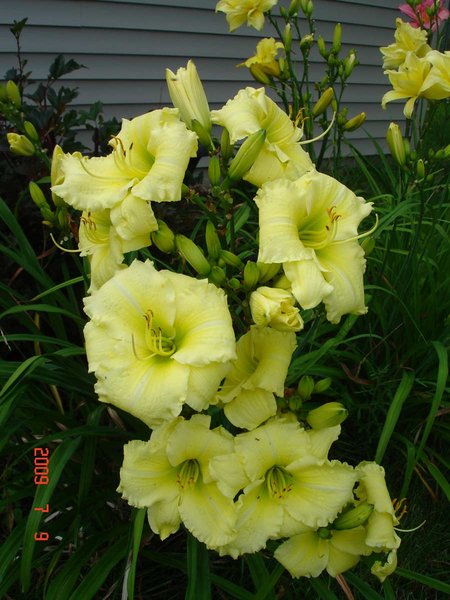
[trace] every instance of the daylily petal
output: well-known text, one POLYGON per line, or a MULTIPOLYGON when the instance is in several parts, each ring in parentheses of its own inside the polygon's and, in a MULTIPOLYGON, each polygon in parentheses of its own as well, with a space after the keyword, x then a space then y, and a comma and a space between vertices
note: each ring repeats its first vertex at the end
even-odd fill
POLYGON ((148 520, 151 530, 160 536, 161 540, 164 540, 172 534, 177 532, 181 524, 181 519, 178 508, 179 498, 177 497, 172 500, 163 500, 152 505, 147 512, 148 520))
POLYGON ((341 431, 341 426, 338 425, 334 427, 328 427, 318 430, 311 429, 306 431, 310 441, 310 453, 320 459, 328 459, 328 453, 333 442, 337 440, 341 431))
POLYGON ((214 404, 217 402, 215 395, 220 384, 229 371, 232 366, 228 363, 215 362, 201 367, 194 367, 190 366, 188 386, 188 392, 186 402, 190 407, 199 412, 206 409, 210 404, 214 404))
POLYGON ((120 237, 128 242, 127 247, 125 251, 137 250, 151 244, 150 233, 158 229, 157 222, 151 207, 149 203, 128 193, 121 203, 113 207, 110 214, 111 221, 115 229, 120 237), (143 244, 140 244, 145 240, 143 244))
POLYGON ((230 402, 224 405, 224 411, 225 415, 230 422, 237 427, 244 429, 251 430, 257 427, 269 418, 275 415, 277 410, 277 405, 273 393, 260 389, 247 391, 243 389, 237 397, 230 402))
POLYGON ((359 526, 354 528, 340 531, 336 530, 333 530, 331 543, 334 548, 343 552, 353 555, 371 555, 372 549, 367 546, 365 541, 366 539, 366 532, 364 526, 359 526))
POLYGON ((293 294, 302 308, 306 309, 315 307, 327 298, 333 291, 333 286, 327 282, 324 275, 318 265, 317 260, 311 259, 298 261, 286 262, 283 265, 284 271, 291 285, 293 294))
POLYGON ((329 574, 334 577, 350 569, 358 563, 360 559, 360 556, 342 551, 338 549, 330 541, 329 546, 329 552, 328 563, 326 569, 329 574))
POLYGON ((329 542, 320 538, 315 531, 308 531, 294 536, 279 546, 273 556, 289 571, 292 576, 297 578, 302 576, 309 577, 318 577, 327 566, 329 553, 329 542))

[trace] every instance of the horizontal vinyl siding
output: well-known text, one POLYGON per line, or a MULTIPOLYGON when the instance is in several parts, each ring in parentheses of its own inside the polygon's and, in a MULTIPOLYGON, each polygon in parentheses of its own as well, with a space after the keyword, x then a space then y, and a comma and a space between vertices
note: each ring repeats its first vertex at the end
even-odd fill
MULTIPOLYGON (((14 19, 29 18, 21 39, 23 56, 28 60, 27 69, 32 71, 33 80, 38 82, 46 77, 49 65, 55 56, 60 53, 88 67, 64 77, 66 85, 79 87, 79 95, 74 106, 87 109, 96 99, 103 102, 107 118, 113 116, 130 118, 148 110, 171 104, 164 79, 165 67, 175 69, 186 64, 188 58, 193 58, 201 76, 212 108, 218 108, 245 85, 257 86, 245 68, 236 69, 236 64, 253 54, 257 41, 262 37, 275 34, 268 23, 262 32, 243 26, 230 35, 224 14, 214 12, 215 0, 136 0, 129 2, 122 0, 2 0, 0 15, 0 74, 16 64, 15 41, 8 29, 14 19)), ((364 110, 367 114, 367 131, 381 142, 390 121, 402 119, 402 103, 391 104, 385 112, 381 109, 380 100, 390 86, 382 71, 379 47, 392 43, 396 17, 399 13, 394 2, 378 0, 375 7, 367 0, 315 0, 316 29, 329 43, 332 38, 335 22, 340 21, 343 27, 343 55, 353 47, 357 50, 360 64, 353 73, 344 96, 350 117, 364 110)), ((311 72, 313 79, 321 79, 322 60, 313 52, 311 72)), ((364 138, 364 132, 360 130, 351 135, 362 151, 370 151, 371 147, 364 138)))

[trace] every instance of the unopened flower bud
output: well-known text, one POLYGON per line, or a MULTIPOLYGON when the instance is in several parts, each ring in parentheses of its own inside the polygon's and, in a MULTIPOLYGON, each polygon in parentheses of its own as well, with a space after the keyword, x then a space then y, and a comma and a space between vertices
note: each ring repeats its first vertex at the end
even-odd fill
POLYGON ((300 409, 302 405, 302 401, 300 397, 295 395, 291 396, 288 400, 288 407, 292 412, 296 412, 300 409))
POLYGON ((154 243, 159 250, 165 253, 170 253, 174 252, 175 248, 175 236, 173 232, 164 221, 158 219, 157 222, 158 226, 158 230, 152 232, 151 235, 152 242, 154 243))
POLYGON ((220 250, 219 256, 225 263, 226 264, 232 266, 241 270, 244 266, 242 261, 238 256, 231 252, 227 250, 220 250))
POLYGON ((261 69, 261 67, 256 64, 252 64, 251 66, 250 64, 249 70, 252 76, 257 82, 262 84, 265 85, 270 85, 272 82, 271 78, 261 69))
POLYGON ((27 136, 32 142, 38 142, 39 140, 39 135, 36 129, 33 124, 29 121, 25 121, 24 124, 24 129, 27 136))
POLYGON ((314 106, 312 110, 313 116, 316 117, 324 113, 330 104, 334 97, 334 90, 330 87, 323 91, 323 92, 318 100, 314 106))
POLYGON ((304 401, 309 400, 313 392, 314 388, 314 381, 312 377, 308 375, 303 375, 298 384, 298 391, 300 398, 304 401))
POLYGON ((247 137, 239 149, 236 155, 231 162, 229 168, 229 177, 234 180, 241 179, 250 169, 254 163, 265 142, 266 133, 265 129, 261 129, 247 137))
POLYGON ((181 256, 195 269, 200 276, 207 277, 211 270, 211 266, 204 255, 200 247, 199 247, 189 238, 181 234, 177 234, 175 237, 175 241, 176 247, 181 256))
POLYGON ((220 267, 216 265, 214 265, 211 269, 211 270, 208 276, 208 280, 212 283, 218 286, 222 285, 225 282, 226 278, 226 274, 224 270, 220 267))
POLYGON ((206 225, 205 238, 207 250, 209 255, 216 261, 219 257, 221 249, 221 244, 214 224, 209 220, 206 225))
POLYGON ((318 407, 310 411, 307 416, 306 419, 308 423, 312 428, 317 430, 337 426, 345 420, 348 414, 348 412, 342 404, 338 402, 329 402, 318 407))
POLYGON ((321 36, 319 36, 317 40, 318 48, 320 53, 323 58, 327 59, 328 57, 328 52, 327 52, 324 38, 321 36))
POLYGON ((234 290, 237 291, 240 287, 240 281, 236 278, 231 278, 228 282, 229 286, 234 290))
POLYGON ((305 0, 307 1, 303 2, 304 6, 302 6, 302 9, 306 17, 311 17, 313 13, 313 2, 310 0, 305 0))
POLYGON ((361 246, 366 256, 370 255, 371 253, 375 247, 375 240, 371 237, 367 237, 361 242, 361 246))
POLYGON ((291 1, 290 5, 288 9, 288 13, 289 17, 291 17, 297 15, 298 12, 301 4, 301 0, 291 0, 291 1))
POLYGON ((292 46, 292 34, 291 27, 290 23, 287 23, 284 29, 284 31, 282 35, 282 39, 284 47, 286 53, 287 55, 290 51, 292 46))
POLYGON ((15 133, 7 133, 7 140, 9 144, 11 152, 18 155, 25 156, 33 156, 35 153, 35 148, 33 144, 26 136, 15 133))
POLYGON ((346 78, 348 78, 351 74, 354 68, 357 64, 356 53, 354 50, 351 50, 343 62, 344 68, 344 73, 346 78))
POLYGON ((212 141, 211 137, 209 133, 204 127, 202 123, 196 119, 193 119, 190 124, 190 129, 195 132, 200 142, 204 147, 209 149, 213 147, 212 141))
POLYGON ((212 186, 216 186, 219 185, 221 172, 220 169, 220 162, 218 156, 211 156, 208 166, 208 175, 212 186))
POLYGON ((309 51, 314 41, 314 37, 313 34, 308 34, 304 36, 300 40, 299 44, 302 51, 303 52, 309 51))
POLYGON ((342 42, 342 27, 341 23, 337 23, 335 26, 334 31, 332 47, 332 52, 333 52, 337 55, 339 52, 341 48, 342 42))
POLYGON ((55 219, 55 214, 51 209, 41 189, 35 182, 31 181, 29 184, 29 189, 30 195, 33 201, 39 209, 42 216, 49 226, 53 226, 55 219))
POLYGON ((331 387, 332 379, 329 377, 321 379, 316 382, 315 383, 313 393, 322 393, 329 389, 330 385, 331 387))
POLYGON ((280 331, 300 331, 303 327, 303 321, 299 313, 299 309, 295 307, 295 299, 291 293, 281 289, 266 287, 264 286, 259 288, 251 294, 250 301, 250 307, 253 319, 256 325, 260 327, 271 327, 280 331))
POLYGON ((231 156, 233 151, 233 147, 230 143, 230 139, 228 130, 225 128, 223 128, 221 136, 221 143, 220 141, 221 151, 222 155, 225 161, 229 159, 231 156))
POLYGON ((336 530, 346 530, 354 528, 364 524, 368 520, 374 509, 374 505, 367 502, 363 502, 338 516, 333 523, 332 528, 336 530))
POLYGON ((20 108, 21 104, 21 97, 19 89, 15 82, 12 80, 8 80, 6 84, 6 91, 7 95, 11 102, 13 102, 17 108, 20 108))
POLYGON ((386 137, 387 143, 392 156, 399 166, 403 166, 406 161, 406 154, 404 142, 399 125, 393 122, 391 122, 387 132, 386 137))
POLYGON ((344 130, 348 132, 350 132, 354 131, 360 127, 362 126, 366 119, 366 114, 365 112, 361 112, 350 120, 348 120, 344 126, 344 130))
POLYGON ((246 289, 250 290, 256 287, 258 283, 260 276, 260 271, 257 264, 253 261, 249 261, 245 264, 244 271, 244 282, 246 289))
POLYGON ((272 279, 278 272, 280 268, 280 265, 275 263, 271 264, 261 263, 263 262, 256 262, 260 273, 259 283, 265 283, 272 279))
POLYGON ((416 167, 416 171, 417 177, 420 181, 421 180, 425 178, 425 165, 423 159, 419 159, 417 162, 416 167))

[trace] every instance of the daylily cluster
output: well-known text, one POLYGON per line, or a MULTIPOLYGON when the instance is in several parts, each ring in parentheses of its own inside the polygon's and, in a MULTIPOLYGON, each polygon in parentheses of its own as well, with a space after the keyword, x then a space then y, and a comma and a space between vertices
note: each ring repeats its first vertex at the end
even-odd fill
MULTIPOLYGON (((395 568, 395 552, 400 542, 393 529, 397 522, 380 466, 365 462, 355 468, 327 456, 331 445, 338 438, 345 411, 338 403, 311 411, 311 417, 286 410, 285 381, 297 344, 296 334, 304 327, 301 311, 324 304, 327 320, 337 324, 344 314, 365 314, 363 286, 364 253, 358 241, 358 226, 373 207, 336 180, 317 171, 301 144, 302 130, 260 89, 244 88, 220 110, 211 110, 193 62, 184 69, 166 73, 174 108, 164 108, 123 122, 120 133, 111 140, 112 151, 107 157, 89 158, 56 150, 52 170, 53 197, 81 211, 79 249, 90 258, 91 278, 90 294, 85 300, 85 311, 90 319, 85 328, 86 352, 99 399, 133 415, 154 430, 148 441, 133 441, 125 446, 119 490, 130 505, 148 509, 149 527, 163 539, 183 526, 209 547, 234 558, 263 549, 269 540, 282 540, 274 556, 295 576, 316 576, 325 569, 334 576, 354 566, 362 556, 376 553, 379 560, 371 570, 382 579, 395 568), (206 212, 206 255, 194 240, 175 232, 153 212, 161 203, 179 201, 184 193, 182 184, 190 157, 196 157, 198 142, 210 152, 209 174, 213 185, 206 212), (257 188, 248 206, 259 216, 259 248, 251 231, 255 261, 248 260, 249 250, 239 255, 239 239, 234 239, 233 251, 221 247, 236 231, 219 232, 240 208, 232 195, 241 178, 257 188), (151 260, 130 259, 127 252, 142 250, 146 258, 152 241, 158 249, 151 260), (223 127, 221 146, 212 137, 212 123, 223 127), (169 255, 161 269, 158 252, 169 255), (227 276, 227 268, 237 271, 234 277, 227 276)), ((256 3, 261 11, 271 3, 256 3)))
MULTIPOLYGON (((396 21, 395 43, 379 49, 384 57, 383 66, 393 88, 382 97, 382 107, 385 108, 388 102, 399 99, 407 99, 404 109, 404 115, 410 119, 416 102, 420 97, 429 100, 440 100, 450 97, 450 52, 441 52, 432 49, 428 43, 429 39, 429 24, 427 29, 422 23, 419 29, 417 24, 403 22, 399 17, 396 21)), ((448 10, 446 14, 442 13, 440 19, 444 20, 448 18, 448 10)))

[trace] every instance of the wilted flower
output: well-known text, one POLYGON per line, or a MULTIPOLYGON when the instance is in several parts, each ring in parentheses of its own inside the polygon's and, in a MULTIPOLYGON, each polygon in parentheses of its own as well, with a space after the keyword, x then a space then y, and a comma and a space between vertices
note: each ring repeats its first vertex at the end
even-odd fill
POLYGON ((278 0, 220 0, 216 6, 216 12, 220 11, 226 14, 226 18, 231 32, 247 22, 247 26, 251 26, 258 30, 262 30, 264 23, 264 12, 268 11, 276 4, 278 0))
POLYGON ((295 179, 312 169, 313 165, 309 156, 298 143, 302 135, 302 130, 294 125, 286 113, 277 106, 265 93, 264 88, 257 89, 249 87, 242 90, 221 109, 211 111, 212 121, 226 128, 229 132, 231 143, 245 138, 262 129, 266 132, 265 142, 255 162, 244 178, 255 185, 260 186, 267 181, 282 178, 295 179))
POLYGON ((245 66, 249 68, 256 65, 262 72, 272 77, 278 77, 280 74, 280 67, 279 63, 276 59, 278 51, 284 48, 283 43, 274 41, 276 40, 272 38, 264 38, 257 43, 255 55, 249 58, 244 62, 239 64, 238 66, 245 66))
POLYGON ((384 57, 383 65, 383 69, 394 69, 399 67, 404 62, 408 52, 414 52, 419 58, 424 56, 432 49, 427 43, 427 34, 425 30, 413 28, 411 24, 403 22, 399 17, 396 21, 395 43, 385 47, 381 47, 380 50, 384 57))
POLYGON ((431 28, 435 32, 438 26, 449 17, 450 13, 444 6, 444 0, 437 0, 438 3, 436 13, 431 17, 428 11, 433 12, 436 6, 436 0, 424 0, 413 7, 406 3, 399 6, 399 10, 412 19, 411 26, 415 28, 423 28, 427 30, 431 28))
POLYGON ((260 232, 258 260, 265 263, 282 263, 286 275, 292 286, 292 292, 302 308, 313 308, 323 301, 327 312, 327 318, 334 323, 338 323, 342 315, 347 313, 364 314, 367 310, 364 304, 363 275, 365 268, 364 253, 357 240, 359 223, 372 211, 372 204, 366 202, 332 177, 313 171, 294 181, 279 180, 265 184, 258 192, 255 201, 259 208, 260 232))
POLYGON ((228 371, 230 361, 236 357, 234 335, 224 292, 206 281, 167 271, 158 272, 150 261, 143 263, 136 260, 128 268, 118 272, 90 297, 85 299, 85 310, 91 320, 85 327, 86 349, 90 371, 95 372, 97 379, 96 390, 101 401, 111 403, 139 418, 151 427, 179 415, 184 403, 199 411, 205 409, 211 401, 221 381, 228 371))
POLYGON ((151 439, 147 442, 136 440, 129 442, 124 448, 124 461, 120 474, 120 484, 118 489, 130 505, 140 508, 148 508, 148 517, 151 529, 163 539, 178 530, 181 520, 195 537, 211 547, 227 544, 234 537, 236 513, 232 499, 224 496, 218 488, 209 471, 210 460, 219 455, 231 453, 233 449, 233 437, 221 427, 210 431, 210 417, 205 415, 194 415, 188 422, 180 417, 163 425, 152 433, 151 439))
POLYGON ((277 407, 274 394, 282 397, 284 393, 284 383, 293 352, 296 345, 295 334, 291 331, 279 331, 266 327, 261 329, 254 326, 239 339, 236 345, 237 357, 230 372, 227 376, 217 397, 224 405, 224 413, 231 423, 240 428, 253 429, 276 413, 277 407))

